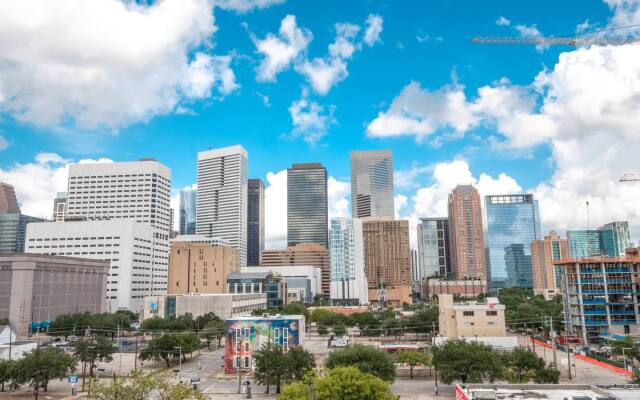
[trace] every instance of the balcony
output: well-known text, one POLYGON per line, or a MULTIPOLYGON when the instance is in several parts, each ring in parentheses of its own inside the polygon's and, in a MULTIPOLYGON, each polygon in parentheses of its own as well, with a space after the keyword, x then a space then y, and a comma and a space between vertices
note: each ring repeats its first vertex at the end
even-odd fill
MULTIPOLYGON (((631 288, 627 288, 629 289, 609 289, 608 292, 610 294, 631 294, 633 293, 633 289, 631 288)), ((585 293, 584 291, 583 293, 585 293)))
POLYGON ((630 319, 628 320, 612 320, 612 325, 621 325, 636 324, 636 320, 634 319, 630 319))
POLYGON ((593 299, 589 300, 583 300, 582 304, 585 305, 599 305, 606 304, 606 300, 604 299, 593 299))
POLYGON ((607 283, 610 284, 630 284, 633 282, 629 279, 607 279, 607 283))
POLYGON ((606 273, 628 273, 631 272, 627 269, 605 269, 606 273))
POLYGON ((590 326, 595 326, 608 325, 608 324, 607 320, 597 320, 585 319, 585 325, 590 326))
MULTIPOLYGON (((635 315, 635 314, 634 310, 618 310, 612 309, 611 311, 610 309, 610 314, 615 315, 635 315)), ((586 310, 585 313, 586 315, 586 310)))
POLYGON ((580 281, 580 284, 602 284, 604 283, 604 279, 585 279, 580 281))
POLYGON ((584 310, 584 314, 587 315, 606 315, 607 313, 605 309, 599 310, 600 309, 595 309, 593 310, 584 310))
POLYGON ((588 294, 605 294, 605 291, 602 289, 595 290, 591 289, 589 290, 584 290, 583 289, 582 294, 590 295, 588 294))

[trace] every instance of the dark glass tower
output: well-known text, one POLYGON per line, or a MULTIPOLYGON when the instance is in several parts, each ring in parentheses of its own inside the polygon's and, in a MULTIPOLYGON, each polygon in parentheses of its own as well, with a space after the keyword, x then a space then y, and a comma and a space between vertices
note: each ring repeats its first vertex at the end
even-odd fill
POLYGON ((265 216, 264 207, 264 185, 261 179, 248 179, 248 208, 247 219, 248 223, 247 230, 247 266, 257 266, 261 265, 261 254, 264 249, 265 237, 265 229, 264 220, 265 216))
POLYGON ((302 164, 295 164, 287 170, 287 238, 288 246, 311 243, 319 244, 328 247, 328 209, 327 176, 326 169, 319 163, 306 163, 302 164))

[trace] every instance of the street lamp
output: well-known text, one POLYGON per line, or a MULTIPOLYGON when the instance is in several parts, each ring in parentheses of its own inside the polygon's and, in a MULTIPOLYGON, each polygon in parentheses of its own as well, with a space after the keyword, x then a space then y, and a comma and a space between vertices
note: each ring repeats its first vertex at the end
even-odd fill
POLYGON ((633 350, 633 348, 622 348, 623 359, 625 374, 625 381, 627 381, 627 364, 626 359, 625 350, 633 350))
POLYGON ((174 349, 178 349, 179 351, 179 365, 178 374, 178 378, 180 377, 181 367, 181 363, 182 355, 181 350, 182 352, 182 347, 180 346, 175 346, 174 349))

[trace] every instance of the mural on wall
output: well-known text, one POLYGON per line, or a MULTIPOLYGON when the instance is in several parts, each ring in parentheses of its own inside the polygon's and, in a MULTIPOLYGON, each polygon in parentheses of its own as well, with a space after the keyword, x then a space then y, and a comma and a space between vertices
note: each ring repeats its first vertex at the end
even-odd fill
POLYGON ((243 370, 253 368, 253 353, 258 350, 263 346, 270 342, 281 346, 285 352, 292 346, 300 345, 300 320, 288 318, 278 318, 274 319, 258 319, 252 320, 232 319, 226 320, 225 349, 225 373, 235 373, 238 361, 243 370))

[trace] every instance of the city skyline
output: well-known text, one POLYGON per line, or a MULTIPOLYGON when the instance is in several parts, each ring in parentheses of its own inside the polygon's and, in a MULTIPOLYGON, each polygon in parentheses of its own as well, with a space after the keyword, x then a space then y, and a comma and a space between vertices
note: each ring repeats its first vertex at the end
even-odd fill
MULTIPOLYGON (((18 193, 26 215, 49 217, 51 197, 64 189, 66 168, 72 162, 106 159, 126 161, 152 155, 173 170, 173 197, 196 182, 196 152, 241 143, 252 156, 248 176, 264 179, 266 212, 271 215, 286 193, 283 171, 294 161, 324 163, 329 174, 330 217, 350 217, 349 151, 390 149, 394 155, 395 205, 399 216, 417 222, 418 218, 444 215, 447 194, 456 184, 477 183, 482 194, 533 193, 540 202, 542 230, 564 231, 588 225, 585 202, 590 200, 590 219, 594 226, 613 220, 629 220, 634 242, 638 240, 640 210, 632 206, 640 196, 640 184, 617 182, 624 173, 636 173, 634 150, 640 142, 633 91, 638 63, 637 47, 493 46, 472 44, 475 35, 518 35, 529 32, 551 35, 607 29, 633 17, 633 11, 615 2, 571 0, 556 6, 553 16, 530 4, 475 5, 453 8, 445 1, 382 4, 363 1, 321 4, 294 0, 262 3, 262 8, 228 2, 223 8, 204 2, 172 1, 140 5, 144 13, 125 7, 110 7, 97 21, 83 9, 57 16, 58 25, 45 10, 42 35, 36 38, 16 13, 20 3, 0 16, 0 25, 14 27, 21 40, 4 44, 3 53, 11 61, 1 66, 0 181, 16 184, 28 180, 33 184, 18 193), (129 40, 122 43, 108 36, 97 47, 89 30, 96 26, 108 31, 119 20, 136 21, 117 28, 129 40), (168 4, 185 11, 185 20, 167 19, 178 34, 166 36, 155 32, 157 19, 166 17, 168 4), (67 34, 80 40, 69 52, 50 54, 40 37, 62 38, 67 34), (293 55, 278 64, 268 42, 279 43, 293 55), (136 51, 146 40, 156 45, 158 59, 136 51), (89 71, 100 71, 100 86, 78 78, 89 71), (42 81, 26 79, 35 64, 42 68, 42 81), (298 33, 299 42, 291 43, 281 29, 298 33), (53 24, 66 30, 60 35, 47 35, 53 24), (136 25, 151 27, 141 35, 134 34, 136 25), (109 59, 87 57, 81 54, 104 54, 109 59), (27 46, 27 39, 41 45, 27 46)), ((282 246, 286 221, 273 217, 265 233, 269 247, 282 246)))

